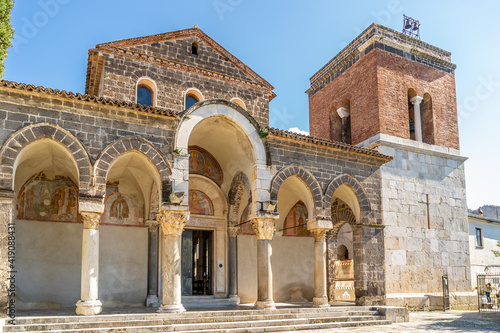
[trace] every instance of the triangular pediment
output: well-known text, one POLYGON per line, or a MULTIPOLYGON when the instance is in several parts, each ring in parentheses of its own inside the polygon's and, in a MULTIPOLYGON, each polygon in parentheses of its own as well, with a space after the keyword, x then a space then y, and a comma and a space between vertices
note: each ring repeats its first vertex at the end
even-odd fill
POLYGON ((185 68, 192 70, 199 70, 222 74, 228 77, 246 81, 250 83, 255 84, 267 90, 272 91, 274 87, 241 61, 237 58, 197 27, 193 28, 141 37, 127 39, 104 43, 96 45, 96 49, 105 51, 106 50, 120 51, 124 54, 130 53, 140 57, 141 55, 146 61, 150 58, 158 62, 167 62, 176 65, 181 70, 185 68), (197 43, 199 47, 199 51, 198 56, 193 56, 191 52, 191 47, 193 42, 197 43))

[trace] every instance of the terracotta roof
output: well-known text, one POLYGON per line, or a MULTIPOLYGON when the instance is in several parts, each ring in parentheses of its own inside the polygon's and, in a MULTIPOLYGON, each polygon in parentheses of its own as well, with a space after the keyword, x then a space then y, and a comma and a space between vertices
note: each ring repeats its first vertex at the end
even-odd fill
POLYGON ((291 138, 303 141, 335 148, 346 151, 372 156, 376 158, 384 160, 386 162, 393 160, 393 157, 379 153, 377 150, 364 148, 348 144, 326 140, 292 132, 284 130, 273 128, 269 128, 269 133, 278 136, 284 137, 291 138))
POLYGON ((274 87, 249 67, 211 38, 198 27, 148 36, 146 36, 126 39, 104 43, 95 45, 97 49, 124 48, 147 44, 184 38, 191 37, 197 37, 222 56, 227 59, 243 72, 255 80, 255 82, 265 87, 271 91, 275 88, 274 87))
POLYGON ((72 99, 91 102, 104 105, 110 105, 118 107, 124 107, 131 110, 169 116, 178 117, 177 113, 163 108, 145 106, 140 104, 135 103, 123 102, 123 101, 106 98, 100 98, 86 94, 68 92, 65 90, 54 89, 45 87, 5 80, 0 80, 0 87, 4 87, 39 93, 72 99))

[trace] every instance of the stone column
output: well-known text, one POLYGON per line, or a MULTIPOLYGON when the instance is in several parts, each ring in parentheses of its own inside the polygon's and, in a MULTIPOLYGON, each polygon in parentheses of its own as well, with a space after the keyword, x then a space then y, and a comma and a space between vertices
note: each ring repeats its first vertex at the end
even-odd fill
POLYGON ((151 307, 159 306, 160 305, 158 297, 158 222, 154 220, 149 220, 145 222, 148 226, 148 295, 146 301, 146 306, 151 307))
POLYGON ((184 312, 185 310, 181 302, 181 247, 182 233, 187 220, 189 219, 189 211, 187 206, 181 205, 164 205, 157 216, 157 220, 161 228, 163 241, 162 258, 162 283, 163 287, 162 294, 162 304, 157 312, 168 313, 175 313, 184 312))
POLYGON ((353 226, 354 269, 354 279, 355 286, 356 304, 364 306, 385 305, 386 298, 385 283, 385 265, 383 225, 372 224, 353 226))
POLYGON ((420 104, 423 99, 423 98, 419 96, 414 96, 416 97, 411 98, 410 101, 414 106, 414 116, 415 136, 415 140, 421 142, 422 142, 422 130, 421 119, 420 104))
POLYGON ((275 217, 265 216, 261 216, 253 219, 251 221, 252 228, 257 237, 257 263, 258 285, 258 299, 254 306, 258 309, 275 309, 275 305, 273 299, 272 272, 271 258, 272 252, 272 240, 275 230, 275 217))
POLYGON ((348 132, 347 125, 347 118, 348 118, 350 114, 349 110, 343 107, 339 107, 341 108, 337 109, 337 112, 341 119, 342 123, 342 141, 343 143, 347 143, 348 139, 347 132, 348 132))
POLYGON ((14 301, 14 293, 15 289, 10 288, 15 282, 17 275, 17 263, 15 262, 16 248, 16 225, 14 221, 15 202, 13 191, 0 189, 0 274, 0 306, 7 314, 11 319, 15 318, 15 303, 10 303, 10 300, 14 301))
POLYGON ((307 223, 307 228, 315 238, 314 251, 314 266, 315 296, 313 299, 314 306, 319 307, 329 307, 327 292, 327 275, 326 256, 327 252, 326 243, 326 234, 332 227, 332 222, 327 220, 319 220, 317 221, 311 221, 307 223))
POLYGON ((238 286, 237 282, 238 278, 237 273, 237 235, 239 228, 237 227, 228 227, 228 259, 229 273, 228 290, 228 294, 229 298, 238 299, 239 304, 238 291, 238 286))
POLYGON ((81 315, 96 315, 102 312, 102 304, 98 298, 99 258, 99 224, 101 216, 100 212, 81 211, 80 213, 82 221, 84 225, 83 233, 82 248, 81 286, 81 299, 76 304, 76 314, 81 315))

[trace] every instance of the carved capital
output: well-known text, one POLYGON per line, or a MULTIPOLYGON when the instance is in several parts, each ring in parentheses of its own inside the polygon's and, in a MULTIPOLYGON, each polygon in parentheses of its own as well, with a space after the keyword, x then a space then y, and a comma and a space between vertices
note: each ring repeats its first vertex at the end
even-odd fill
POLYGON ((82 211, 80 214, 84 225, 84 229, 91 229, 98 230, 101 216, 101 213, 91 212, 82 211))
POLYGON ((251 220, 251 222, 252 228, 256 235, 258 239, 271 240, 274 234, 276 228, 275 225, 275 218, 263 217, 258 217, 251 220))
POLYGON ((412 98, 411 97, 410 101, 413 105, 418 106, 416 105, 420 105, 420 104, 423 99, 424 98, 420 96, 416 96, 412 98))
POLYGON ((239 227, 228 227, 228 233, 229 237, 233 237, 231 238, 237 237, 238 231, 239 231, 239 227))
POLYGON ((189 218, 189 211, 185 210, 179 210, 161 209, 157 216, 157 220, 163 231, 163 235, 168 236, 181 236, 185 226, 186 222, 189 218))
POLYGON ((315 228, 309 230, 314 237, 316 242, 325 242, 326 240, 326 236, 327 232, 331 229, 321 228, 315 228))
POLYGON ((144 223, 148 226, 148 231, 150 232, 154 232, 158 230, 158 222, 155 220, 148 220, 144 223))

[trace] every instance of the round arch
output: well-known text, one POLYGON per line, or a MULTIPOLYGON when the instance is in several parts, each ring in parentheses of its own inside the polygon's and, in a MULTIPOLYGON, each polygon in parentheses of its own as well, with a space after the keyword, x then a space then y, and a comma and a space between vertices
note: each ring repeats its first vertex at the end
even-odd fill
POLYGON ((300 165, 296 164, 288 166, 284 167, 278 171, 271 181, 271 200, 277 200, 278 196, 279 189, 283 183, 286 179, 292 176, 296 176, 300 178, 307 186, 313 197, 314 208, 311 213, 315 214, 309 218, 313 220, 322 214, 322 203, 323 199, 322 197, 321 188, 317 180, 310 172, 300 165))
POLYGON ((24 147, 33 142, 45 138, 57 141, 71 154, 76 164, 78 172, 78 185, 81 192, 90 191, 90 186, 91 172, 92 168, 89 156, 83 145, 68 131, 55 124, 47 123, 37 123, 25 127, 13 133, 5 142, 0 150, 0 155, 2 166, 2 172, 4 175, 0 181, 1 187, 5 189, 14 190, 13 176, 17 165, 19 161, 19 156, 24 147))
POLYGON ((242 199, 245 192, 248 199, 249 204, 252 200, 252 196, 251 191, 250 182, 247 176, 242 172, 238 172, 234 177, 232 181, 228 196, 228 203, 229 207, 228 214, 228 224, 237 224, 240 220, 240 213, 241 209, 242 199))
POLYGON ((116 159, 123 154, 129 151, 136 151, 148 157, 148 158, 155 167, 160 175, 163 190, 163 194, 171 190, 171 169, 170 164, 160 151, 152 144, 148 141, 139 137, 127 137, 115 141, 106 147, 99 155, 94 165, 95 186, 102 191, 105 191, 107 176, 111 166, 116 159))

